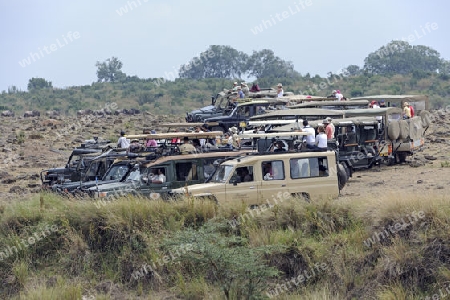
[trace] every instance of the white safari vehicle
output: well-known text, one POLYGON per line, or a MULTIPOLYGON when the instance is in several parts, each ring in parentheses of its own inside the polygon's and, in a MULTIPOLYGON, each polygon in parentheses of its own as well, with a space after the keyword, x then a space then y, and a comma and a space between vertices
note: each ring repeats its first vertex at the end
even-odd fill
POLYGON ((258 155, 249 155, 223 162, 218 168, 209 183, 193 185, 173 190, 174 196, 185 194, 197 198, 210 199, 216 201, 219 205, 236 204, 243 203, 251 207, 260 205, 277 198, 277 195, 302 197, 307 200, 321 197, 336 198, 348 179, 344 167, 336 162, 336 154, 333 150, 325 152, 281 152, 258 155))

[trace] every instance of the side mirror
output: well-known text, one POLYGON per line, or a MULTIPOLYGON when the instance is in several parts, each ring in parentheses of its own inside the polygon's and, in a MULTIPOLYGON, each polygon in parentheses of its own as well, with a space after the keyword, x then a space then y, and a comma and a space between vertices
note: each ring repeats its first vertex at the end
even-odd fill
POLYGON ((216 99, 213 95, 211 98, 211 102, 213 106, 214 106, 216 102, 216 99))

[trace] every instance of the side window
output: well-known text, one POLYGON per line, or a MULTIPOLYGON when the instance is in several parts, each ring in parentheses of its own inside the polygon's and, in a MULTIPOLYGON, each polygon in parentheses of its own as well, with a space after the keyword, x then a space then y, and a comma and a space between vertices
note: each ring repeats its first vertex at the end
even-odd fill
POLYGON ((198 180, 197 164, 192 162, 181 162, 175 164, 176 174, 177 181, 198 180))
POLYGON ((245 167, 240 167, 236 169, 236 174, 240 180, 240 182, 252 182, 254 181, 253 170, 253 166, 243 166, 245 167))
POLYGON ((209 178, 214 172, 216 168, 215 168, 214 164, 215 158, 210 158, 208 159, 203 159, 203 172, 204 178, 205 180, 209 178))
POLYGON ((324 177, 329 175, 328 170, 328 163, 326 157, 314 157, 312 158, 290 159, 290 175, 292 179, 306 178, 315 177, 324 177))
POLYGON ((146 175, 142 175, 142 177, 147 177, 149 183, 157 184, 161 184, 166 182, 166 178, 167 170, 165 167, 155 167, 144 170, 142 173, 146 175))
POLYGON ((282 180, 285 178, 284 173, 284 168, 283 161, 279 160, 275 160, 277 161, 266 161, 262 162, 262 176, 264 180, 282 180))

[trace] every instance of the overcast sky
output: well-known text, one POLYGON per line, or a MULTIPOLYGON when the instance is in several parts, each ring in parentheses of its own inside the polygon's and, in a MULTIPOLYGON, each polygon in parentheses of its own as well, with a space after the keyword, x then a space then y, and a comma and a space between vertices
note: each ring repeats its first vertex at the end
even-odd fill
POLYGON ((394 39, 404 38, 414 45, 424 45, 434 48, 446 59, 450 59, 449 1, 443 0, 428 1, 422 0, 276 0, 241 1, 171 0, 95 0, 60 1, 52 0, 0 0, 0 20, 2 36, 0 91, 14 85, 25 91, 29 78, 41 77, 53 82, 54 87, 64 87, 76 85, 88 85, 97 80, 95 63, 116 55, 123 63, 123 71, 128 75, 136 75, 141 78, 165 77, 166 72, 172 72, 212 45, 227 45, 249 54, 254 50, 272 49, 277 56, 294 63, 295 69, 303 74, 309 73, 323 75, 330 71, 334 73, 351 64, 362 66, 366 56, 394 39))

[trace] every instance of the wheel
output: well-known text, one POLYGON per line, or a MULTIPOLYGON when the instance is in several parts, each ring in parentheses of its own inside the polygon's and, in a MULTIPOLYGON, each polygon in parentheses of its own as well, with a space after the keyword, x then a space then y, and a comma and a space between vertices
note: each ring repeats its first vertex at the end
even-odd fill
POLYGON ((337 166, 338 170, 338 174, 337 172, 338 178, 338 182, 339 190, 342 190, 344 187, 347 181, 347 174, 345 169, 343 165, 342 164, 338 164, 337 166))
POLYGON ((402 163, 406 162, 406 160, 407 154, 403 152, 397 152, 395 156, 395 163, 399 164, 402 163))
POLYGON ((294 197, 304 200, 309 203, 311 201, 310 196, 308 193, 302 192, 300 193, 292 193, 291 196, 294 197))

